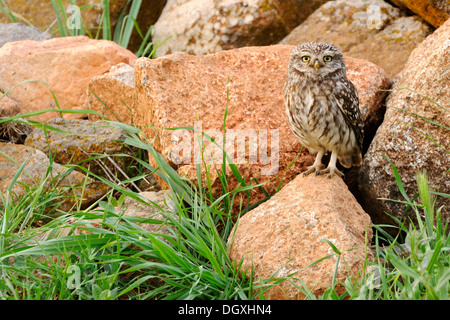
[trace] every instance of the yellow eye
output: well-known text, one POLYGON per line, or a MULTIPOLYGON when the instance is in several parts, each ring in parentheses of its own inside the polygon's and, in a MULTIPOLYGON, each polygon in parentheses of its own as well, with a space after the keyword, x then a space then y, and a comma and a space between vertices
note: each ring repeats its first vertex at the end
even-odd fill
POLYGON ((303 62, 308 62, 310 59, 310 57, 308 56, 303 56, 302 59, 303 62))
POLYGON ((323 58, 324 62, 331 62, 332 61, 332 57, 330 56, 326 56, 323 58))

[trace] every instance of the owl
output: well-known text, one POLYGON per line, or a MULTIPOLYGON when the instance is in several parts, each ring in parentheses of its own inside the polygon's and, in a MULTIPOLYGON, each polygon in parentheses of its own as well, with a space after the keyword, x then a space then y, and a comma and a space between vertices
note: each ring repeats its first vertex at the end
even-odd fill
POLYGON ((334 45, 330 43, 322 43, 310 42, 301 44, 294 48, 290 56, 288 68, 288 78, 284 88, 285 106, 290 127, 301 144, 308 149, 310 153, 317 154, 313 165, 308 167, 303 176, 314 172, 318 175, 328 173, 328 179, 335 174, 343 177, 343 173, 335 167, 337 159, 343 167, 360 166, 362 162, 363 124, 359 107, 358 93, 352 82, 347 79, 345 63, 342 52, 334 45), (327 152, 331 152, 329 164, 325 169, 322 163, 322 157, 327 152))

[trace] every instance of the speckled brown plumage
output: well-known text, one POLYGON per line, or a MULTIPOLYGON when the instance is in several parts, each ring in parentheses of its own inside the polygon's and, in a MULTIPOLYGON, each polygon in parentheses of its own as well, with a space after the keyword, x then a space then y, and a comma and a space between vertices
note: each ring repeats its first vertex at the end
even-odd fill
POLYGON ((304 172, 304 176, 314 171, 318 174, 328 173, 328 178, 334 174, 343 175, 336 167, 336 159, 346 168, 353 166, 361 166, 362 159, 363 124, 359 107, 358 93, 353 83, 346 78, 345 64, 342 52, 335 45, 328 43, 317 43, 312 42, 301 44, 294 49, 290 57, 288 69, 288 77, 284 90, 287 115, 291 129, 300 142, 312 153, 317 153, 315 163, 304 172), (321 161, 323 155, 328 151, 332 152, 328 167, 324 170, 321 161))

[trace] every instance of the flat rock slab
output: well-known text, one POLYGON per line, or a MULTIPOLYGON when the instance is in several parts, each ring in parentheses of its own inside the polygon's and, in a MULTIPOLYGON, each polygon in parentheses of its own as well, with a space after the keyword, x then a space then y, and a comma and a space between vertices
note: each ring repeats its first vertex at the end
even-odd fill
POLYGON ((57 208, 62 211, 69 211, 75 204, 74 197, 81 201, 82 208, 86 207, 94 202, 107 193, 110 188, 103 183, 87 178, 84 174, 74 171, 66 174, 68 169, 56 163, 53 163, 51 172, 47 177, 47 171, 50 165, 49 159, 42 151, 22 145, 0 143, 0 190, 4 197, 15 175, 21 166, 26 160, 26 164, 22 173, 17 180, 13 187, 10 195, 12 200, 16 201, 27 194, 25 185, 31 189, 37 186, 42 179, 47 179, 45 185, 50 192, 55 188, 61 192, 64 196, 64 202, 57 208))
POLYGON ((50 39, 52 36, 46 32, 42 32, 36 28, 28 26, 18 23, 0 23, 0 47, 2 47, 5 43, 18 41, 25 40, 32 40, 41 41, 50 39))
POLYGON ((54 161, 62 165, 71 164, 78 164, 88 169, 95 174, 105 176, 105 166, 113 173, 122 176, 114 164, 108 160, 105 156, 109 156, 119 167, 125 171, 127 167, 133 162, 132 158, 115 155, 126 154, 131 156, 135 155, 135 149, 131 148, 125 147, 123 142, 127 137, 126 131, 106 121, 100 121, 94 122, 87 120, 69 120, 58 118, 50 119, 46 124, 62 131, 66 133, 49 130, 44 130, 36 128, 30 133, 25 141, 25 145, 38 149, 48 155, 52 154, 54 161), (100 156, 100 159, 87 159, 100 156))

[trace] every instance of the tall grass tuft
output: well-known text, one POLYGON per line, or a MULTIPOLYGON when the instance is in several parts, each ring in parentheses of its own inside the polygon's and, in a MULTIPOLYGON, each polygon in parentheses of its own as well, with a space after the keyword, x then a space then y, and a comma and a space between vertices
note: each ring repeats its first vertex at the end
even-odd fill
MULTIPOLYGON (((448 235, 448 222, 442 225, 442 207, 435 208, 436 193, 429 187, 426 171, 418 171, 416 178, 416 182, 418 189, 418 197, 410 198, 405 196, 405 202, 414 212, 417 223, 417 227, 412 221, 408 226, 398 220, 400 230, 406 234, 404 243, 399 242, 398 237, 394 238, 381 228, 385 226, 375 226, 376 233, 374 238, 375 252, 375 260, 367 270, 362 279, 356 284, 346 281, 346 288, 352 299, 367 300, 448 300, 449 296, 450 270, 450 239, 448 235), (382 247, 381 242, 389 244, 382 247)), ((398 172, 394 170, 396 180, 401 182, 398 172)), ((404 187, 400 185, 400 190, 404 187)))

